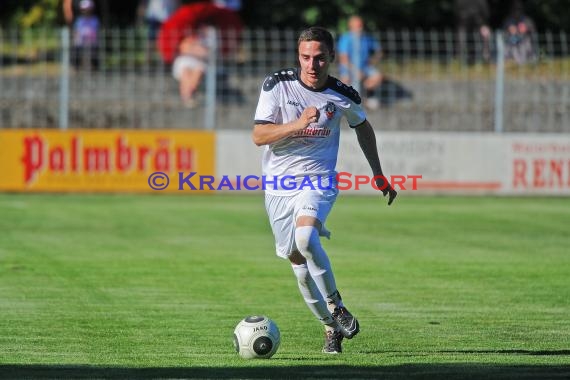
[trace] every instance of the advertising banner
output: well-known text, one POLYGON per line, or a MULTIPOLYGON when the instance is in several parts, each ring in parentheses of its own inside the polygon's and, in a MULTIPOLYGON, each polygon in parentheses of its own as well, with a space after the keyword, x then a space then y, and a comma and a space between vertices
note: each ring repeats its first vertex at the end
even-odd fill
POLYGON ((159 191, 176 192, 179 173, 199 172, 208 175, 215 175, 215 133, 206 131, 188 131, 154 130, 139 131, 114 129, 110 130, 76 130, 62 131, 39 129, 35 130, 0 130, 0 191, 46 192, 144 192, 159 191))
MULTIPOLYGON (((529 134, 459 133, 410 133, 379 133, 377 137, 382 164, 387 173, 408 178, 412 175, 422 175, 416 182, 416 188, 412 189, 413 182, 406 180, 405 190, 414 193, 461 194, 540 195, 570 195, 570 135, 529 134)), ((368 173, 370 169, 354 136, 345 136, 341 143, 338 166, 339 170, 354 173, 368 173)), ((368 186, 360 190, 370 193, 375 191, 368 186)))
MULTIPOLYGON (((397 190, 406 194, 507 195, 541 195, 570 196, 570 136, 557 134, 513 134, 433 132, 377 132, 376 137, 383 168, 389 180, 397 190)), ((217 131, 217 176, 225 175, 242 179, 251 174, 261 175, 261 153, 264 148, 253 146, 250 131, 222 131, 217 131)), ((378 190, 374 188, 371 170, 353 131, 342 130, 337 167, 339 174, 339 190, 354 194, 377 194, 378 190)))

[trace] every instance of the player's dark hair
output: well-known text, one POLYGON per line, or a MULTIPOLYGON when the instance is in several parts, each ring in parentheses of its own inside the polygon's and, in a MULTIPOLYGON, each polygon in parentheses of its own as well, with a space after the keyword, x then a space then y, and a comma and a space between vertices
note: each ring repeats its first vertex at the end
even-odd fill
POLYGON ((328 49, 331 54, 334 52, 334 42, 332 34, 326 29, 322 27, 315 26, 309 28, 302 31, 298 39, 298 48, 302 41, 315 41, 323 43, 328 49))

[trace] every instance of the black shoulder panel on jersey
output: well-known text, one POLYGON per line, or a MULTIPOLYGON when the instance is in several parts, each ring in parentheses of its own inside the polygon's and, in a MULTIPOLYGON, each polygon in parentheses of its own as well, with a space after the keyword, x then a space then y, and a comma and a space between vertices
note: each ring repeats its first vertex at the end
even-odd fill
POLYGON ((328 87, 347 97, 357 104, 361 104, 361 99, 359 94, 354 88, 350 86, 345 84, 338 79, 334 77, 330 76, 329 79, 328 87))
POLYGON ((289 69, 284 69, 277 71, 266 77, 263 86, 263 91, 271 91, 278 82, 283 81, 293 81, 298 79, 297 72, 296 68, 287 68, 289 69))

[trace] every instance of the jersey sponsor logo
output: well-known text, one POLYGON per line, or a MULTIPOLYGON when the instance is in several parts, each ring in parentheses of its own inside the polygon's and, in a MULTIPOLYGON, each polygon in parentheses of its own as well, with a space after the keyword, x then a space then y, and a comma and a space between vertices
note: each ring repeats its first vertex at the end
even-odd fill
POLYGON ((296 107, 299 107, 300 106, 300 102, 297 102, 292 100, 288 100, 287 103, 287 104, 292 105, 296 107))
POLYGON ((331 135, 331 130, 328 128, 316 128, 310 127, 303 130, 299 131, 292 135, 292 137, 310 137, 325 138, 331 135))
POLYGON ((331 120, 334 116, 335 112, 336 114, 337 109, 335 104, 329 101, 326 105, 325 108, 325 112, 327 119, 331 120))

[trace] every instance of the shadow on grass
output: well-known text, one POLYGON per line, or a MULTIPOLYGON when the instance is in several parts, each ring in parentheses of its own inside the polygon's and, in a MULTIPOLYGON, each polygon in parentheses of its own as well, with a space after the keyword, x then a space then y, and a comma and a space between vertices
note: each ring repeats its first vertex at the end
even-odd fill
POLYGON ((163 379, 266 379, 332 379, 336 378, 347 379, 491 379, 570 379, 570 365, 506 365, 470 363, 458 364, 411 364, 363 367, 359 366, 334 365, 326 366, 317 365, 277 367, 273 366, 253 367, 159 367, 138 368, 77 365, 0 365, 0 378, 19 379, 93 379, 163 379))
POLYGON ((536 356, 570 356, 570 350, 523 350, 517 349, 519 350, 458 350, 436 351, 439 353, 456 353, 479 354, 514 354, 536 356))

